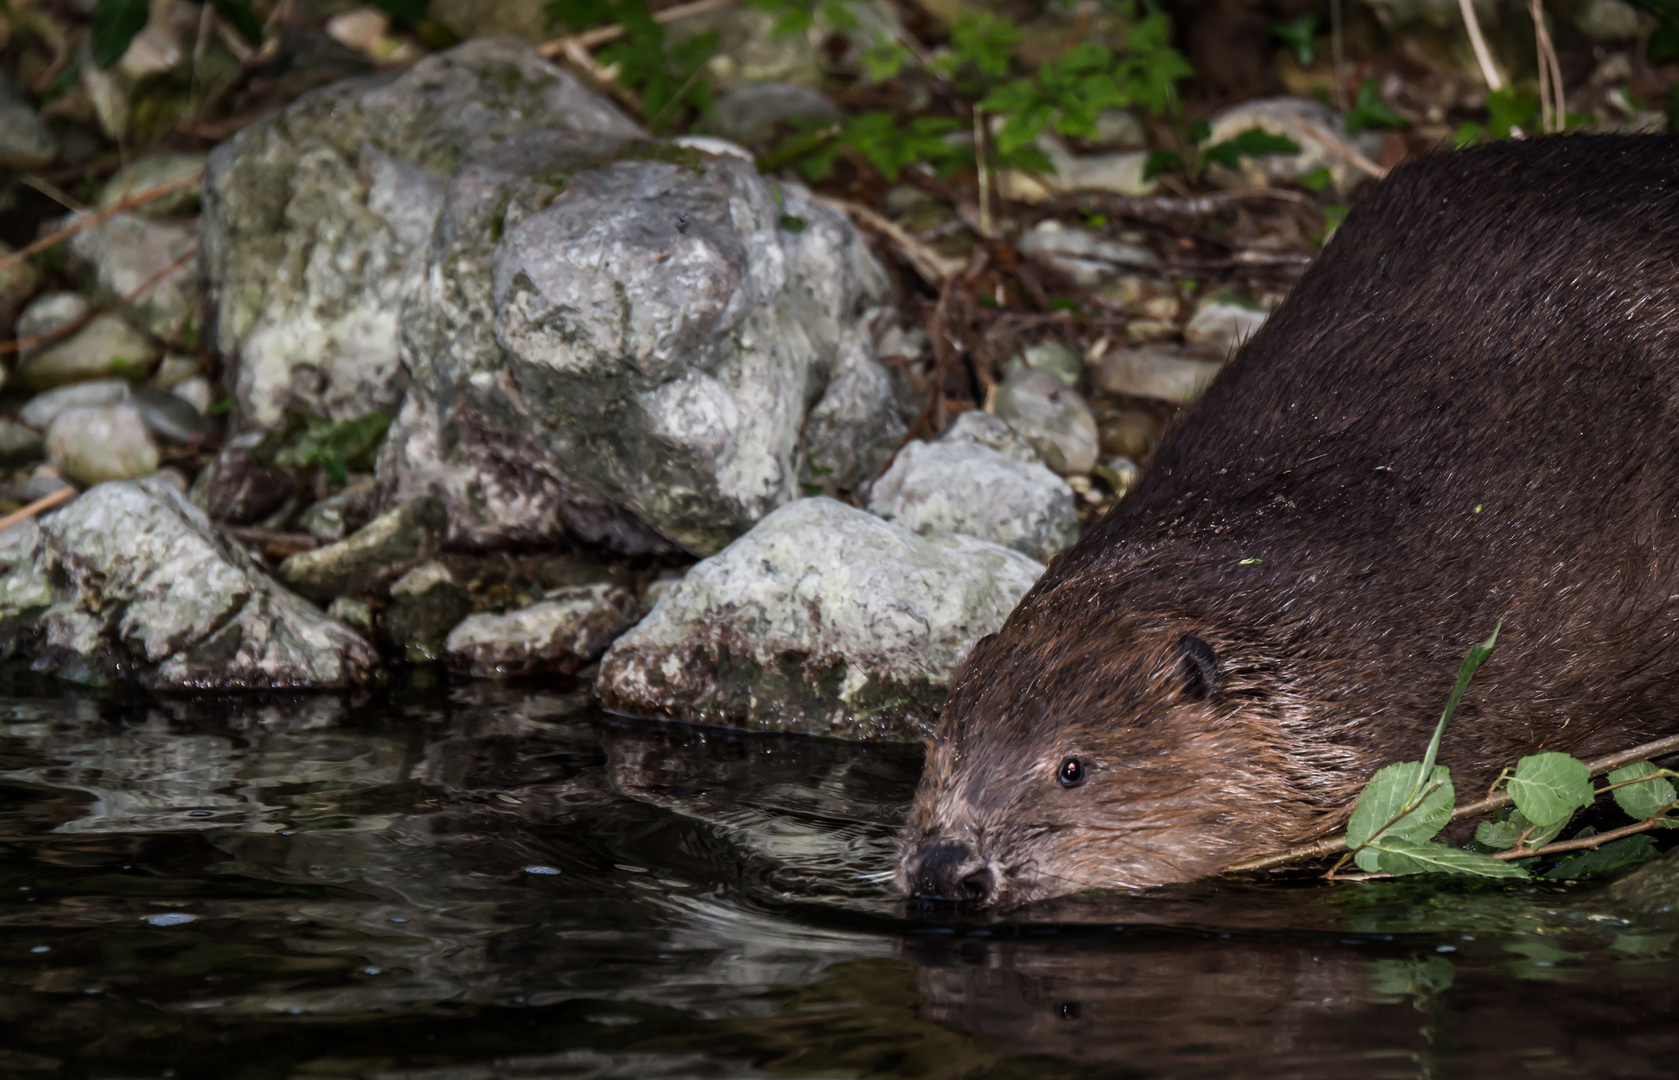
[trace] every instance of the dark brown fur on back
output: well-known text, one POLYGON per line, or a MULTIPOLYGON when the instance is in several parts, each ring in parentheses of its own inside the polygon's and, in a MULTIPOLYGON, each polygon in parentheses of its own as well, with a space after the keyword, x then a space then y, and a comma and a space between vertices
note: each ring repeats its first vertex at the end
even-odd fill
POLYGON ((1400 168, 1368 194, 1297 288, 1164 442, 1137 489, 1050 567, 997 634, 979 644, 955 683, 903 840, 899 885, 911 892, 1010 903, 1096 886, 1148 885, 1202 876, 1239 857, 1320 836, 1342 823, 1360 786, 1381 764, 1419 757, 1467 648, 1504 620, 1503 635, 1447 733, 1441 754, 1462 794, 1484 787, 1500 769, 1541 747, 1592 756, 1679 730, 1679 140, 1662 137, 1557 137, 1446 154, 1400 168), (1186 655, 1185 637, 1211 645, 1218 676, 1209 696, 1186 655), (1069 757, 1081 762, 1083 783, 1063 788, 1055 771, 1069 757))

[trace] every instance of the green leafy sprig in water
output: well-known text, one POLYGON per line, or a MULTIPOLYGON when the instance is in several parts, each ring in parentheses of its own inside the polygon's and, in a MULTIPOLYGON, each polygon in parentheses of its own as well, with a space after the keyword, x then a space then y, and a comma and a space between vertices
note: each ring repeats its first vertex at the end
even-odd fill
POLYGON ((1591 766, 1565 753, 1543 752, 1527 756, 1500 777, 1493 789, 1503 786, 1513 806, 1477 827, 1474 847, 1455 847, 1435 839, 1454 817, 1455 795, 1448 768, 1436 763, 1442 736, 1477 669, 1493 651, 1499 637, 1497 628, 1488 639, 1472 648, 1460 666, 1456 683, 1421 761, 1394 763, 1378 771, 1361 793, 1345 831, 1346 853, 1330 872, 1331 876, 1350 859, 1365 873, 1397 876, 1430 873, 1525 879, 1540 856, 1576 851, 1543 874, 1550 878, 1577 878, 1652 858, 1656 848, 1646 832, 1656 828, 1679 828, 1679 796, 1672 782, 1678 774, 1641 760, 1609 772, 1605 788, 1593 788, 1591 766), (1575 815, 1607 794, 1635 823, 1600 835, 1585 829, 1568 842, 1555 843, 1575 815))

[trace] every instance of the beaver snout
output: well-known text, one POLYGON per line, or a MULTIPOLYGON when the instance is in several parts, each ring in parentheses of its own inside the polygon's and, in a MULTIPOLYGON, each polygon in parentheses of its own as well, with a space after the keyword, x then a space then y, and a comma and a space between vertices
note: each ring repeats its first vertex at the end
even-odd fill
POLYGON ((933 845, 914 860, 910 875, 911 893, 916 900, 980 904, 990 901, 996 892, 996 879, 990 868, 966 846, 957 842, 943 841, 933 845))

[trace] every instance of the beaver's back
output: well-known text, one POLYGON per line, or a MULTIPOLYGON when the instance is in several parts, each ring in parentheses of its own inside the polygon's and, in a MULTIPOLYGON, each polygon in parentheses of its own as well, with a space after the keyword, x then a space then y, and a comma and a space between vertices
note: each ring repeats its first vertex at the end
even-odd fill
POLYGON ((1343 698, 1383 721, 1348 739, 1376 739, 1375 759, 1418 750, 1466 648, 1506 618, 1506 637, 1445 749, 1474 776, 1540 744, 1591 752, 1679 729, 1679 151, 1675 138, 1571 136, 1446 154, 1400 168, 1355 209, 1318 263, 1164 443, 1137 488, 1047 574, 1020 610, 1064 584, 1105 593, 1112 610, 1187 610, 1268 643, 1306 672, 1321 671, 1325 724, 1355 721, 1326 706, 1343 698))

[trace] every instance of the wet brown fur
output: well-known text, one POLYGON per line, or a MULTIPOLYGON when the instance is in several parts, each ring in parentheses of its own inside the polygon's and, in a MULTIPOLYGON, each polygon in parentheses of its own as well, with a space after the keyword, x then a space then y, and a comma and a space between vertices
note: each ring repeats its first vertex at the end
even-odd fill
POLYGON ((914 891, 918 859, 936 843, 959 843, 995 881, 986 900, 1004 905, 1093 887, 1151 885, 1203 876, 1236 859, 1316 838, 1342 825, 1360 786, 1382 764, 1419 757, 1467 649, 1505 619, 1499 646, 1469 691, 1440 751, 1462 796, 1480 792, 1503 767, 1540 748, 1597 756, 1679 730, 1679 140, 1663 137, 1569 137, 1494 145, 1405 165, 1368 193, 1293 293, 1164 441, 1137 489, 1050 567, 997 634, 979 644, 954 683, 900 847, 899 887, 914 891), (1187 635, 1207 641, 1218 658, 1218 687, 1209 699, 1196 694, 1178 643, 1187 635), (1086 763, 1086 782, 1063 790, 1054 771, 1067 756, 1086 763))

